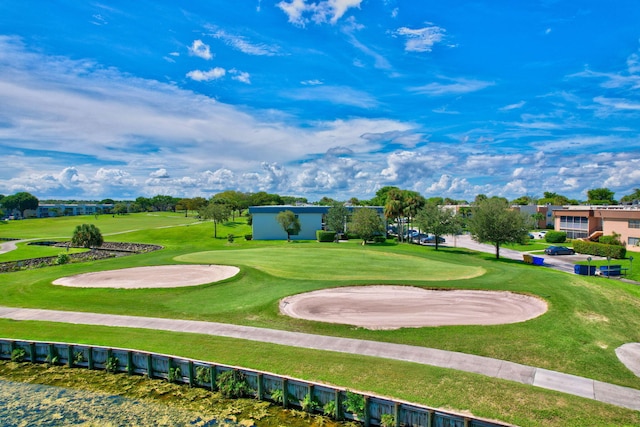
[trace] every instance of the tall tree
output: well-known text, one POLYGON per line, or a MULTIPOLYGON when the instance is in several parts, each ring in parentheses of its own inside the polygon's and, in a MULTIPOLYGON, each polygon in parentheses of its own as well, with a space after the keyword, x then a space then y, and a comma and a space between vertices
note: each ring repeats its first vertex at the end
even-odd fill
POLYGON ((507 243, 523 243, 528 237, 528 226, 530 222, 526 216, 517 211, 510 209, 508 204, 502 198, 490 198, 476 203, 472 211, 472 215, 468 220, 468 228, 471 233, 474 240, 484 243, 492 243, 495 247, 496 260, 500 258, 500 247, 507 243))
POLYGON ((300 232, 301 226, 298 217, 292 211, 288 210, 284 210, 277 214, 276 219, 286 233, 287 235, 287 241, 290 242, 291 240, 290 236, 298 234, 300 232))
POLYGON ((103 243, 103 237, 99 229, 95 225, 91 224, 81 224, 76 227, 73 233, 72 237, 71 242, 73 246, 88 248, 93 248, 101 246, 103 243))
POLYGON ((373 239, 377 235, 383 235, 384 231, 384 222, 378 213, 375 209, 362 207, 354 210, 351 222, 349 226, 352 231, 360 236, 363 246, 368 241, 373 239))
POLYGON ((588 203, 594 205, 603 205, 605 204, 610 205, 614 205, 618 203, 614 199, 614 192, 607 188, 597 188, 595 189, 591 189, 587 191, 588 203))
POLYGON ((404 204, 403 213, 408 221, 408 228, 411 228, 412 222, 418 211, 425 206, 425 198, 418 193, 414 191, 405 190, 403 193, 403 206, 404 204))
POLYGON ((386 201, 384 205, 384 214, 387 220, 387 221, 396 223, 399 241, 402 241, 404 234, 404 219, 403 215, 404 207, 404 202, 401 189, 393 188, 386 194, 386 201))
POLYGON ((453 234, 459 234, 462 229, 462 223, 460 217, 452 209, 448 209, 432 204, 427 203, 417 214, 415 221, 421 230, 434 235, 435 247, 437 251, 439 246, 438 238, 444 235, 453 234))
POLYGON ((214 201, 210 201, 206 206, 202 208, 199 212, 200 217, 205 220, 212 220, 214 224, 214 238, 217 238, 217 224, 223 222, 228 221, 231 215, 231 209, 227 205, 213 202, 214 201))
MULTIPOLYGON (((634 190, 631 194, 623 196, 620 200, 621 202, 626 203, 631 203, 640 201, 640 188, 634 188, 634 190)), ((0 202, 1 204, 1 199, 0 202)))
POLYGON ((19 192, 12 195, 7 196, 2 199, 2 206, 8 211, 9 215, 14 209, 19 211, 22 216, 26 210, 36 210, 39 204, 39 200, 34 196, 27 192, 19 192))
POLYGON ((346 230, 346 224, 350 214, 349 209, 340 203, 336 203, 329 209, 326 215, 326 224, 328 229, 332 231, 336 232, 336 242, 340 241, 338 235, 344 233, 346 230))

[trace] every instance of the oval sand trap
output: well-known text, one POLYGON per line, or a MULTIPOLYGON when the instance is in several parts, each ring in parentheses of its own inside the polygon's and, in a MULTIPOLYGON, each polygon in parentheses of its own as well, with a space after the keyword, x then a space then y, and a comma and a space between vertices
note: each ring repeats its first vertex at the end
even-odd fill
POLYGON ((194 286, 223 280, 235 276, 239 271, 238 267, 219 265, 165 265, 161 266, 153 266, 130 268, 88 273, 56 279, 52 284, 64 286, 88 288, 119 288, 130 289, 153 288, 165 288, 194 286))
POLYGON ((522 322, 539 316, 547 311, 547 303, 539 298, 503 291, 449 290, 431 290, 407 286, 363 286, 359 287, 344 287, 321 290, 290 296, 280 300, 280 313, 293 317, 309 320, 353 325, 369 329, 395 329, 405 327, 412 327, 458 325, 491 325, 522 322))

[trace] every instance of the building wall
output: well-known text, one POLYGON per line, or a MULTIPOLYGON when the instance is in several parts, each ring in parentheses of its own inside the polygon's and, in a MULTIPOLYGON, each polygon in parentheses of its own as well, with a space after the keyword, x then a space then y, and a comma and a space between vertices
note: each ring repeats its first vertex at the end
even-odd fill
MULTIPOLYGON (((324 222, 324 217, 331 207, 327 206, 297 206, 280 205, 276 206, 253 206, 249 208, 249 212, 252 216, 252 227, 253 239, 258 240, 285 240, 288 236, 276 219, 279 212, 289 210, 296 214, 300 222, 301 227, 300 234, 291 236, 291 240, 316 240, 316 230, 323 230, 324 222)), ((369 206, 365 208, 374 208, 383 219, 383 207, 373 206, 369 206)), ((347 207, 351 212, 355 209, 359 209, 364 207, 347 207)))
POLYGON ((640 252, 640 209, 632 207, 619 206, 597 207, 589 207, 588 206, 567 208, 554 211, 555 221, 555 229, 559 231, 566 231, 569 238, 578 238, 587 237, 597 231, 601 231, 603 235, 613 235, 613 233, 619 234, 621 242, 626 245, 627 251, 640 252), (578 235, 581 230, 583 235, 578 235))
MULTIPOLYGON (((252 213, 252 219, 253 239, 260 240, 287 240, 287 234, 283 229, 276 219, 277 213, 273 212, 265 213, 252 213)), ((298 235, 291 235, 292 240, 316 240, 316 230, 322 229, 322 213, 296 213, 300 222, 301 229, 298 235)))

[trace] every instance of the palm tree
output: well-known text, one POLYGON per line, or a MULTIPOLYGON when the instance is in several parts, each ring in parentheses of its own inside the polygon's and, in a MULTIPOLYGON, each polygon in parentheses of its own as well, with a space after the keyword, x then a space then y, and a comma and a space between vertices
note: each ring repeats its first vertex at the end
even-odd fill
POLYGON ((399 240, 402 241, 404 232, 403 219, 402 217, 404 209, 404 201, 402 195, 402 191, 398 189, 392 189, 387 195, 387 199, 386 203, 384 207, 384 214, 387 220, 391 222, 396 222, 398 225, 398 232, 399 240))

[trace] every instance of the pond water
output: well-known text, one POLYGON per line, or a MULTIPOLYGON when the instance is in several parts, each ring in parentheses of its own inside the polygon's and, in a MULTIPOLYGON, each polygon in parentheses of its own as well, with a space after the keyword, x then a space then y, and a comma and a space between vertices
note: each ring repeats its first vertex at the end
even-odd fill
POLYGON ((65 388, 34 384, 20 383, 0 380, 0 423, 3 427, 42 426, 102 426, 106 427, 127 426, 213 426, 222 427, 239 425, 227 420, 219 422, 210 416, 157 404, 110 395, 65 388))

